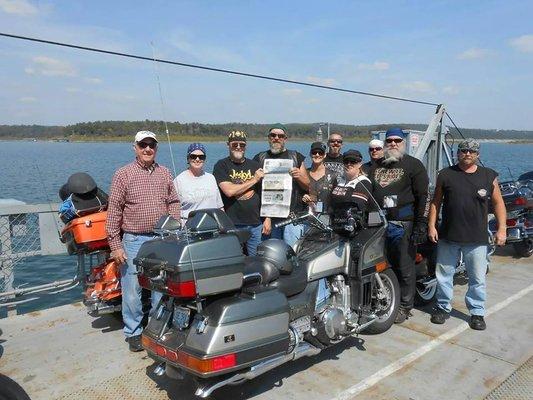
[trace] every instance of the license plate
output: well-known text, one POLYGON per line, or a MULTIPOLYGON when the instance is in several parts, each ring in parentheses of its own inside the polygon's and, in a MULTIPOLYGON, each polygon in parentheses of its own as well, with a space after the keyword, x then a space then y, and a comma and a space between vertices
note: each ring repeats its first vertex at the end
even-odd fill
POLYGON ((179 329, 184 329, 188 327, 189 325, 191 311, 188 307, 175 306, 174 308, 173 321, 172 319, 173 325, 179 329))

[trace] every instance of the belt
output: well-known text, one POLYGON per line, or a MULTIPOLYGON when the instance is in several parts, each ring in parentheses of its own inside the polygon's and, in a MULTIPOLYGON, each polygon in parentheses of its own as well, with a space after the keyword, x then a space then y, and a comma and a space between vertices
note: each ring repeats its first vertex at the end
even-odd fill
POLYGON ((131 232, 125 231, 122 233, 138 236, 157 236, 157 234, 153 232, 131 232))

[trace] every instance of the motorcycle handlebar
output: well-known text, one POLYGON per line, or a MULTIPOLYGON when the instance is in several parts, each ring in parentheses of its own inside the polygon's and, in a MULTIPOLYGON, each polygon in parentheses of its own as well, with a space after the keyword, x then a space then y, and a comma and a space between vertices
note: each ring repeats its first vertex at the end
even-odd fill
POLYGON ((292 220, 294 219, 290 218, 283 221, 279 222, 275 224, 274 225, 275 228, 280 228, 290 224, 294 221, 292 220))

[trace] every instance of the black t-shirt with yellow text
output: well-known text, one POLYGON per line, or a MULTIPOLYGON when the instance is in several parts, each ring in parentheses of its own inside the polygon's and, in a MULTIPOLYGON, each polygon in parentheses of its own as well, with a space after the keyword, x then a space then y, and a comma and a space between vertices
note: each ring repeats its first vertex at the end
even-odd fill
MULTIPOLYGON (((220 191, 225 210, 227 214, 234 224, 245 225, 257 225, 261 223, 260 212, 260 189, 260 183, 255 185, 243 194, 237 197, 227 197, 222 190, 220 191)), ((214 166, 213 173, 218 185, 222 182, 228 182, 236 184, 240 184, 253 178, 254 174, 260 167, 258 162, 245 158, 244 162, 240 163, 233 162, 229 156, 218 161, 214 166)))

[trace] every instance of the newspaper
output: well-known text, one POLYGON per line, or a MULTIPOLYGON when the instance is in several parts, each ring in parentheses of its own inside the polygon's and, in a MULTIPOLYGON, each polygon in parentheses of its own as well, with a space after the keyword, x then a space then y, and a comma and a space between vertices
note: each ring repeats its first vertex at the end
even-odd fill
POLYGON ((260 216, 265 217, 285 218, 289 215, 290 209, 290 205, 292 194, 292 178, 289 173, 290 169, 293 168, 293 159, 265 159, 263 168, 265 173, 262 184, 261 209, 260 216))

